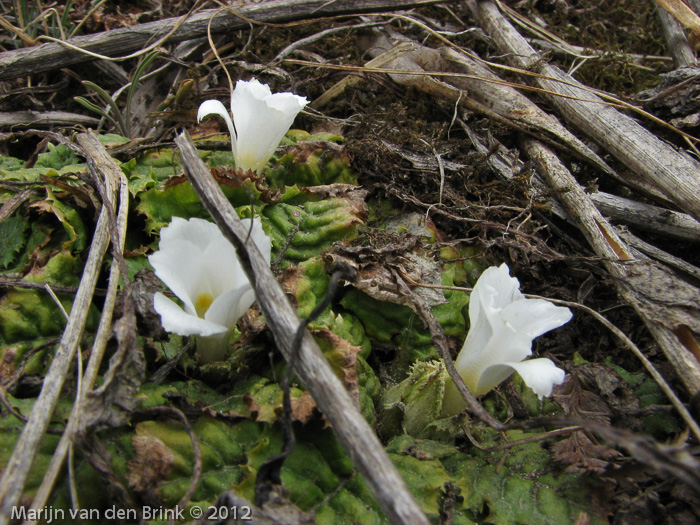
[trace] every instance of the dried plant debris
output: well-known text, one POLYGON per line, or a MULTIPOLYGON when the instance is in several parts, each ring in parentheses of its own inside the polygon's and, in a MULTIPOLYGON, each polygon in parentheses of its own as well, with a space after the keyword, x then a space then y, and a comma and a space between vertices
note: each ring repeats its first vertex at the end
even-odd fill
MULTIPOLYGON (((456 357, 469 328, 470 291, 486 268, 506 262, 525 293, 582 302, 605 315, 635 341, 686 404, 697 394, 685 390, 628 301, 633 301, 649 319, 672 330, 692 354, 700 333, 696 281, 665 265, 672 258, 700 267, 700 259, 691 241, 631 230, 666 255, 658 261, 636 258, 620 263, 619 284, 630 293, 618 298, 605 262, 593 255, 581 233, 550 211, 558 195, 536 180, 538 169, 522 151, 524 135, 549 143, 581 185, 666 211, 678 208, 630 183, 630 169, 569 122, 541 92, 526 87, 531 71, 515 71, 470 11, 471 1, 382 14, 284 26, 252 26, 211 35, 226 68, 224 72, 205 39, 158 43, 157 53, 113 63, 101 61, 45 69, 0 84, 0 190, 0 471, 6 468, 53 361, 85 269, 104 195, 92 175, 93 164, 74 147, 70 126, 100 126, 100 141, 122 166, 129 200, 128 227, 116 310, 108 326, 109 339, 95 388, 83 396, 72 462, 43 505, 69 513, 76 495, 82 509, 96 509, 83 523, 100 523, 114 505, 146 523, 165 522, 152 509, 179 510, 174 522, 380 524, 390 522, 305 385, 292 373, 289 390, 296 443, 265 503, 257 506, 256 477, 265 463, 285 449, 282 377, 286 367, 260 307, 252 306, 232 328, 222 360, 199 362, 196 338, 166 333, 152 303, 155 292, 173 295, 154 274, 148 259, 173 217, 211 219, 187 179, 172 136, 184 127, 193 135, 200 156, 241 218, 258 217, 272 245, 271 268, 300 317, 305 319, 327 296, 334 268, 341 263, 357 270, 356 282, 341 282, 334 298, 307 327, 333 371, 379 439, 430 523, 693 523, 700 520, 698 443, 655 382, 605 328, 576 308, 571 323, 536 340, 532 353, 553 360, 567 375, 549 398, 539 399, 517 373, 478 400, 497 428, 468 412, 445 418, 442 401, 451 380, 433 339, 436 325, 444 334, 444 347, 456 357), (252 172, 237 167, 223 120, 196 121, 201 101, 230 98, 226 71, 235 81, 257 78, 277 92, 293 92, 310 100, 266 165, 252 172), (423 321, 427 310, 437 321, 429 327, 423 321)), ((623 98, 631 96, 650 113, 692 134, 698 129, 697 73, 689 68, 672 71, 652 4, 582 2, 519 2, 501 9, 548 63, 554 63, 585 84, 623 98)), ((3 4, 3 50, 40 47, 39 35, 63 39, 75 31, 86 35, 186 14, 193 2, 139 2, 121 6, 3 4)), ((101 322, 113 253, 107 252, 80 345, 80 366, 72 365, 19 501, 28 511, 64 431, 101 322)), ((698 142, 638 113, 634 117, 657 136, 684 151, 698 142)))

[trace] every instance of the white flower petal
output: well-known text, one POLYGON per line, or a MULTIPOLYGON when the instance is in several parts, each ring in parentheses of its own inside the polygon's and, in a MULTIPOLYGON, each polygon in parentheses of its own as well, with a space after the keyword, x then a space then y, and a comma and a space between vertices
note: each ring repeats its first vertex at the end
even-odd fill
POLYGON ((231 98, 231 108, 236 129, 238 133, 238 141, 234 150, 234 155, 238 168, 245 170, 262 171, 266 166, 271 156, 290 127, 294 119, 307 103, 306 98, 297 96, 290 93, 280 93, 272 95, 268 86, 261 83, 255 79, 249 81, 238 81, 231 98))
POLYGON ((462 365, 466 366, 471 362, 479 358, 477 350, 486 351, 488 343, 494 335, 503 330, 503 321, 500 317, 501 309, 513 301, 523 299, 519 289, 518 279, 510 277, 508 266, 504 263, 499 267, 491 267, 485 270, 479 278, 471 294, 469 306, 470 328, 464 347, 469 348, 469 352, 462 352, 458 358, 462 360, 462 365))
POLYGON ((492 321, 482 307, 482 290, 478 288, 478 281, 470 297, 469 309, 470 327, 464 344, 462 350, 457 357, 455 365, 458 369, 464 368, 469 366, 475 361, 481 358, 482 353, 486 348, 493 335, 492 321))
POLYGON ((504 263, 497 267, 491 267, 484 271, 477 281, 475 288, 488 289, 489 293, 488 308, 499 310, 513 302, 525 299, 520 290, 520 284, 517 278, 510 276, 508 265, 504 263))
POLYGON ((557 306, 548 301, 541 299, 526 299, 514 302, 504 307, 501 313, 501 319, 516 333, 521 334, 531 340, 543 334, 568 322, 573 316, 569 308, 557 306))
POLYGON ((298 96, 288 92, 283 92, 270 95, 266 98, 266 102, 270 108, 274 109, 282 113, 288 121, 288 129, 297 115, 308 103, 308 100, 304 97, 298 96))
MULTIPOLYGON (((238 260, 235 249, 223 235, 219 233, 219 238, 216 242, 212 242, 206 249, 204 256, 204 263, 207 269, 214 294, 212 295, 217 296, 226 291, 239 286, 248 285, 248 278, 238 260)), ((250 219, 241 219, 246 232, 250 232, 250 238, 255 244, 265 259, 269 263, 271 259, 271 239, 264 232, 260 218, 254 218, 252 231, 250 231, 250 219)))
POLYGON ((250 307, 255 301, 255 293, 250 284, 246 283, 221 295, 216 298, 207 311, 204 317, 207 321, 233 329, 239 319, 250 307))
POLYGON ((193 335, 210 336, 217 334, 222 334, 228 332, 230 328, 200 318, 195 315, 187 313, 174 302, 161 293, 154 294, 154 307, 157 313, 161 316, 161 320, 163 327, 166 331, 185 336, 193 335))
MULTIPOLYGON (((569 309, 556 306, 544 300, 521 299, 505 306, 497 315, 491 318, 491 325, 492 335, 480 353, 471 349, 480 347, 469 347, 470 351, 465 352, 465 356, 462 360, 465 366, 475 366, 474 362, 479 361, 478 365, 482 370, 489 366, 502 362, 518 362, 524 360, 532 354, 532 343, 535 338, 553 329, 563 325, 571 319, 572 315, 569 309)), ((470 338, 471 330, 464 345, 471 344, 470 338)))
POLYGON ((210 244, 220 239, 222 235, 217 225, 209 221, 198 218, 190 218, 188 221, 180 217, 173 217, 171 223, 160 230, 159 250, 167 250, 170 242, 175 241, 186 240, 194 244, 202 251, 210 244))
POLYGON ((237 136, 231 116, 223 104, 217 100, 205 100, 200 106, 198 110, 197 121, 200 122, 205 116, 214 114, 222 117, 225 121, 229 130, 230 137, 231 135, 232 148, 235 152, 237 140, 237 136))
POLYGON ((234 288, 248 283, 247 279, 244 275, 242 280, 238 273, 241 273, 240 266, 234 246, 220 232, 218 237, 215 241, 210 243, 203 252, 203 265, 204 271, 207 275, 211 289, 212 296, 217 297, 225 292, 234 288))
POLYGON ((554 385, 559 385, 563 383, 565 379, 565 371, 557 367, 551 360, 544 358, 538 358, 519 362, 503 363, 490 367, 484 371, 479 381, 478 390, 483 393, 487 392, 499 384, 513 373, 513 371, 517 371, 527 386, 531 388, 541 400, 544 396, 550 396, 554 385))
POLYGON ((201 252, 195 244, 185 240, 171 240, 167 245, 167 249, 160 250, 147 257, 156 274, 185 305, 188 312, 194 313, 194 305, 198 291, 202 289, 203 285, 204 267, 201 252))
POLYGON ((232 98, 232 107, 233 105, 233 96, 237 91, 241 97, 244 97, 263 100, 267 97, 272 95, 269 85, 265 84, 254 78, 248 81, 241 80, 237 81, 232 98))

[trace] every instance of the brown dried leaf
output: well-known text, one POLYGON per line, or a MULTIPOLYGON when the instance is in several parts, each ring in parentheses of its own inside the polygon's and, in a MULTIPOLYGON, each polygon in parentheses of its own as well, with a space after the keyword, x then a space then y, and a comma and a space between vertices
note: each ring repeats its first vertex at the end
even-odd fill
POLYGON ((340 373, 340 378, 347 391, 355 401, 358 407, 360 406, 359 387, 359 382, 357 374, 357 355, 362 351, 361 347, 355 346, 345 339, 340 337, 328 329, 324 328, 310 331, 318 343, 336 374, 340 373))
POLYGON ((639 409, 639 400, 630 389, 628 385, 613 368, 602 364, 592 363, 587 363, 576 367, 576 372, 581 380, 582 379, 588 384, 595 386, 607 405, 615 411, 615 416, 621 415, 625 416, 625 413, 639 409))
MULTIPOLYGON (((573 472, 591 472, 602 473, 608 466, 610 461, 622 455, 615 450, 597 443, 591 435, 582 431, 574 433, 569 437, 555 444, 552 449, 556 460, 569 465, 566 471, 573 472)), ((585 390, 578 375, 574 374, 568 374, 563 385, 555 389, 553 397, 562 407, 568 417, 593 421, 608 425, 612 411, 602 398, 592 392, 585 390)))
POLYGON ((147 495, 147 499, 155 498, 156 489, 161 481, 167 479, 174 462, 174 453, 159 439, 150 435, 137 432, 131 439, 135 450, 135 458, 127 463, 129 470, 127 477, 130 488, 142 495, 147 495))
MULTIPOLYGON (((356 269, 358 276, 354 286, 377 300, 390 302, 407 306, 415 310, 414 302, 401 291, 413 283, 441 286, 442 282, 442 275, 439 262, 432 258, 423 254, 420 247, 421 243, 419 238, 407 233, 400 235, 385 233, 369 236, 370 245, 350 247, 338 244, 334 245, 333 250, 327 256, 333 264, 344 263, 356 269), (400 275, 401 283, 396 280, 400 275)), ((430 306, 446 303, 444 295, 439 289, 416 287, 412 292, 430 306)))
POLYGON ((128 423, 131 413, 139 402, 138 394, 145 377, 145 365, 143 353, 136 340, 134 309, 133 301, 127 300, 127 313, 113 324, 119 345, 117 352, 110 358, 110 366, 104 377, 104 382, 99 388, 88 393, 80 420, 81 432, 86 432, 104 425, 114 427, 123 425, 128 423))
POLYGON ((300 397, 291 399, 292 411, 292 421, 296 421, 305 424, 311 419, 314 411, 317 407, 316 403, 309 392, 305 391, 300 397))
POLYGON ((597 444, 584 432, 580 431, 575 433, 568 438, 556 443, 552 448, 553 453, 556 460, 569 465, 566 470, 568 472, 588 472, 603 473, 608 466, 610 461, 622 456, 619 452, 606 446, 597 444))

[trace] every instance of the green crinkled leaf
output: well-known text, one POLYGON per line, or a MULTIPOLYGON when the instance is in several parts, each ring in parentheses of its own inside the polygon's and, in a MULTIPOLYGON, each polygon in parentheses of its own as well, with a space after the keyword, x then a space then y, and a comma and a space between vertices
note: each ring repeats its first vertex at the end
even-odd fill
POLYGON ((4 269, 11 265, 15 261, 25 245, 28 237, 29 226, 26 220, 20 215, 16 213, 0 223, 0 269, 4 269))
MULTIPOLYGON (((397 348, 399 353, 394 363, 394 375, 401 380, 411 364, 417 361, 428 361, 439 357, 431 342, 431 337, 416 314, 407 306, 393 304, 387 309, 387 303, 373 298, 362 292, 353 289, 348 292, 341 301, 342 306, 361 321, 369 338, 384 344, 389 344, 397 348)), ((449 302, 432 307, 432 312, 442 327, 446 335, 464 339, 466 332, 468 313, 467 308, 469 300, 468 293, 457 290, 444 290, 444 296, 449 302)), ((442 273, 442 284, 446 286, 463 285, 465 277, 462 262, 447 262, 442 273)))
POLYGON ((55 145, 50 143, 47 146, 48 151, 38 155, 37 160, 35 164, 35 168, 49 168, 57 171, 67 166, 72 166, 81 164, 81 159, 79 159, 69 147, 64 144, 55 145))
MULTIPOLYGON (((34 290, 16 289, 10 291, 0 299, 0 333, 4 342, 9 343, 28 341, 44 336, 61 334, 66 322, 64 316, 47 293, 34 290)), ((70 312, 71 302, 63 298, 62 302, 65 308, 70 312)))
MULTIPOLYGON (((315 511, 316 523, 327 525, 340 525, 348 523, 377 524, 387 523, 386 519, 361 477, 354 470, 352 463, 338 442, 331 429, 320 428, 320 421, 307 425, 297 430, 297 446, 292 454, 286 459, 281 471, 282 482, 290 494, 291 501, 306 511, 315 511)), ((254 481, 257 471, 266 459, 282 451, 282 443, 279 433, 266 430, 258 443, 248 454, 250 472, 242 482, 235 487, 236 491, 248 500, 252 500, 254 495, 254 481)))
MULTIPOLYGON (((57 434, 45 433, 38 449, 36 457, 29 471, 23 494, 23 501, 31 501, 42 482, 61 436, 57 434)), ((0 414, 0 472, 5 469, 20 436, 24 423, 5 409, 0 414)), ((60 431, 64 429, 72 407, 71 399, 60 398, 51 418, 50 423, 50 428, 60 431)), ((36 399, 18 399, 9 394, 5 393, 5 400, 21 417, 29 418, 36 399)), ((76 457, 80 458, 80 451, 76 448, 76 457)), ((81 477, 76 476, 76 480, 80 486, 81 477)), ((86 485, 91 488, 94 485, 86 485)), ((51 499, 49 505, 53 505, 51 499)))
POLYGON ((194 407, 200 408, 202 412, 219 414, 228 417, 240 416, 248 418, 249 410, 243 398, 249 391, 259 389, 263 385, 267 383, 266 379, 255 376, 249 378, 235 383, 236 390, 221 393, 203 382, 193 379, 185 381, 174 381, 161 385, 156 385, 152 383, 146 383, 142 386, 139 394, 140 398, 139 407, 145 409, 170 403, 169 399, 182 397, 184 401, 194 407))
MULTIPOLYGON (((326 271, 324 262, 319 258, 314 258, 299 264, 294 270, 294 277, 288 280, 288 286, 292 287, 297 301, 297 309, 301 318, 308 317, 313 310, 325 297, 328 291, 328 285, 330 278, 326 271)), ((336 312, 330 304, 311 324, 311 328, 328 328, 341 338, 348 340, 351 344, 362 348, 361 356, 365 358, 369 355, 371 344, 365 333, 362 323, 354 316, 345 312, 336 312)))
POLYGON ((173 176, 182 175, 182 169, 177 156, 172 149, 164 149, 150 150, 143 153, 136 158, 122 164, 122 169, 127 176, 130 192, 135 196, 144 191, 151 188, 162 189, 163 183, 173 176))
POLYGON ((20 159, 13 157, 0 155, 0 170, 5 171, 16 171, 20 169, 24 166, 25 162, 20 159))
MULTIPOLYGON (((188 181, 182 180, 162 190, 154 188, 141 192, 138 197, 140 201, 136 209, 146 217, 146 232, 150 235, 157 233, 163 227, 170 223, 173 217, 181 217, 187 219, 192 217, 209 218, 208 214, 188 181)), ((222 190, 235 207, 247 207, 251 201, 251 195, 254 206, 260 206, 258 199, 260 194, 252 181, 246 180, 243 186, 235 186, 221 185, 222 190)), ((245 216, 249 214, 249 208, 244 208, 248 210, 245 216)))
MULTIPOLYGON (((596 510, 591 504, 595 490, 599 488, 595 480, 569 474, 553 475, 551 455, 541 440, 502 451, 491 453, 474 448, 462 453, 452 445, 417 439, 404 435, 395 438, 387 445, 387 449, 409 487, 430 519, 435 519, 447 483, 459 497, 455 501, 455 523, 496 523, 505 525, 527 523, 557 524, 575 522, 581 512, 587 513, 593 523, 604 523, 603 519, 595 514, 596 510)), ((478 426, 471 429, 472 436, 485 448, 501 443, 498 432, 478 426)), ((515 441, 537 433, 513 430, 505 433, 506 441, 515 441)))
MULTIPOLYGON (((132 442, 126 452, 133 450, 131 459, 121 465, 124 469, 122 473, 135 491, 156 496, 165 507, 174 508, 191 484, 195 454, 190 436, 179 422, 159 421, 146 421, 136 425, 136 433, 129 436, 132 442)), ((202 462, 202 477, 185 513, 195 504, 206 506, 213 503, 221 493, 231 489, 248 472, 246 453, 260 442, 261 426, 251 421, 245 420, 233 423, 203 416, 191 424, 200 446, 202 462)))
MULTIPOLYGON (((44 476, 52 457, 54 449, 61 437, 57 435, 45 434, 43 438, 35 460, 30 470, 25 486, 24 496, 29 498, 33 496, 43 480, 44 476)), ((0 472, 5 469, 22 430, 23 423, 7 411, 3 411, 3 415, 0 419, 0 472)), ((7 394, 8 402, 24 416, 28 418, 33 403, 30 401, 18 400, 7 394)), ((57 420, 55 414, 53 420, 57 420)))
POLYGON ((77 286, 80 280, 80 276, 82 272, 82 260, 77 257, 67 250, 63 250, 54 255, 42 266, 33 268, 31 272, 25 277, 26 281, 51 283, 66 286, 77 286))
POLYGON ((87 173, 87 165, 78 158, 69 147, 63 144, 56 145, 48 143, 48 151, 38 155, 37 160, 32 168, 24 168, 25 161, 11 157, 0 157, 0 179, 7 180, 30 182, 38 181, 41 176, 56 176, 74 173, 87 173))
POLYGON ((312 134, 304 130, 290 129, 282 140, 279 146, 289 146, 297 144, 298 142, 309 141, 326 141, 336 143, 341 143, 345 140, 341 135, 325 132, 320 132, 312 134))
POLYGON ((336 183, 351 184, 357 184, 357 174, 349 167, 349 159, 344 150, 324 148, 320 142, 299 141, 278 159, 278 166, 267 170, 266 175, 272 186, 282 189, 286 186, 318 186, 336 183))
POLYGON ((269 233, 271 238, 274 256, 282 259, 282 267, 286 267, 291 262, 300 262, 318 256, 334 242, 342 239, 351 240, 356 236, 357 227, 364 223, 364 207, 354 200, 340 197, 320 200, 315 196, 300 194, 290 202, 279 202, 264 209, 263 215, 271 226, 269 233))
POLYGON ((36 257, 38 251, 43 256, 42 252, 51 254, 53 247, 50 242, 54 235, 54 229, 41 220, 33 220, 29 222, 30 230, 27 235, 26 245, 19 255, 14 266, 16 268, 24 268, 29 262, 31 257, 36 257))
MULTIPOLYGON (((559 524, 575 522, 581 512, 588 513, 592 523, 604 523, 603 519, 595 514, 596 509, 592 507, 593 494, 600 489, 594 479, 570 474, 552 475, 553 461, 550 453, 541 440, 504 450, 490 453, 474 448, 467 453, 459 453, 440 459, 447 471, 456 478, 463 477, 463 483, 468 488, 461 493, 465 499, 464 506, 487 522, 506 525, 525 523, 559 524)), ((480 427, 471 429, 472 437, 486 448, 500 443, 497 431, 480 427)), ((517 430, 505 431, 506 441, 515 441, 538 434, 517 430)))
POLYGON ((434 361, 429 363, 417 362, 413 365, 407 378, 400 383, 388 388, 380 400, 381 416, 380 433, 385 439, 404 432, 414 437, 428 437, 424 434, 425 428, 440 417, 446 384, 448 377, 444 366, 441 361, 434 361))
MULTIPOLYGON (((149 189, 164 190, 170 178, 184 175, 178 151, 166 148, 145 151, 137 157, 122 164, 122 169, 127 176, 131 193, 135 196, 149 189)), ((222 151, 197 150, 200 156, 210 168, 227 167, 234 166, 233 155, 230 150, 222 151)))
POLYGON ((360 398, 360 405, 362 413, 366 420, 374 425, 375 417, 375 403, 379 396, 381 384, 376 374, 372 368, 361 355, 358 355, 357 364, 358 387, 360 398))
POLYGON ((58 170, 50 167, 43 167, 23 168, 11 171, 0 169, 0 178, 9 181, 32 182, 39 182, 42 176, 51 177, 57 177, 70 174, 87 174, 87 165, 83 163, 84 164, 67 165, 58 170))
MULTIPOLYGON (((20 375, 33 374, 44 374, 55 349, 55 344, 47 344, 61 336, 66 322, 64 315, 47 292, 43 291, 17 288, 8 291, 0 300, 0 360, 7 365, 0 373, 5 383, 12 381, 20 375)), ((55 255, 42 267, 37 267, 24 278, 29 281, 68 286, 77 284, 82 266, 82 262, 66 250, 55 255)), ((87 331, 93 330, 99 317, 95 306, 91 306, 86 325, 87 331)), ((70 312, 72 305, 72 298, 58 293, 61 303, 66 311, 70 312)))
MULTIPOLYGON (((23 375, 33 374, 44 375, 55 350, 57 342, 65 327, 66 321, 63 313, 58 307, 48 293, 42 291, 23 289, 14 289, 7 292, 0 300, 0 361, 5 364, 0 373, 0 378, 5 385, 23 375)), ((94 330, 99 316, 95 307, 91 305, 86 327, 88 331, 94 330)), ((72 298, 58 296, 65 310, 71 312, 72 298)))
MULTIPOLYGON (((257 383, 257 388, 247 393, 251 401, 250 409, 257 412, 257 421, 272 423, 278 419, 282 409, 283 399, 283 393, 281 387, 276 383, 268 383, 264 384, 257 383)), ((291 387, 290 394, 292 401, 301 397, 303 391, 297 388, 291 387)))
MULTIPOLYGON (((422 460, 411 456, 390 454, 390 457, 408 486, 417 502, 428 518, 434 521, 439 519, 439 505, 445 485, 453 481, 439 460, 422 460)), ((460 515, 460 520, 452 523, 474 523, 460 515)))
POLYGON ((122 145, 129 143, 131 139, 118 134, 112 133, 106 133, 104 134, 99 134, 98 137, 100 143, 106 147, 110 147, 122 145))
POLYGON ((87 245, 87 232, 82 219, 77 211, 71 206, 56 197, 50 189, 46 188, 47 194, 47 198, 32 204, 33 208, 45 213, 51 213, 57 218, 63 227, 68 239, 62 243, 62 249, 69 249, 75 253, 81 252, 87 245))
MULTIPOLYGON (((637 373, 631 373, 619 366, 614 364, 611 358, 605 360, 606 365, 612 367, 620 376, 633 390, 634 394, 639 400, 639 404, 640 408, 644 408, 654 405, 662 405, 667 403, 667 398, 659 386, 653 379, 643 372, 637 373)), ((645 416, 643 421, 644 425, 644 430, 649 434, 661 436, 677 435, 681 430, 677 417, 672 413, 652 413, 645 416)))
POLYGON ((231 150, 223 150, 207 151, 199 150, 200 157, 206 162, 209 167, 214 168, 234 166, 234 158, 231 150))

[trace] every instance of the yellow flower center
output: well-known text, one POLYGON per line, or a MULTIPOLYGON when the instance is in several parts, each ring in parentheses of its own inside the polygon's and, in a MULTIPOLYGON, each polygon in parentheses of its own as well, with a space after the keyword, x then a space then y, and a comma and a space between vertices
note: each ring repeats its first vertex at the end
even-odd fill
POLYGON ((208 310, 214 300, 214 298, 211 294, 207 293, 202 293, 198 295, 194 305, 198 317, 203 318, 205 314, 208 310))

